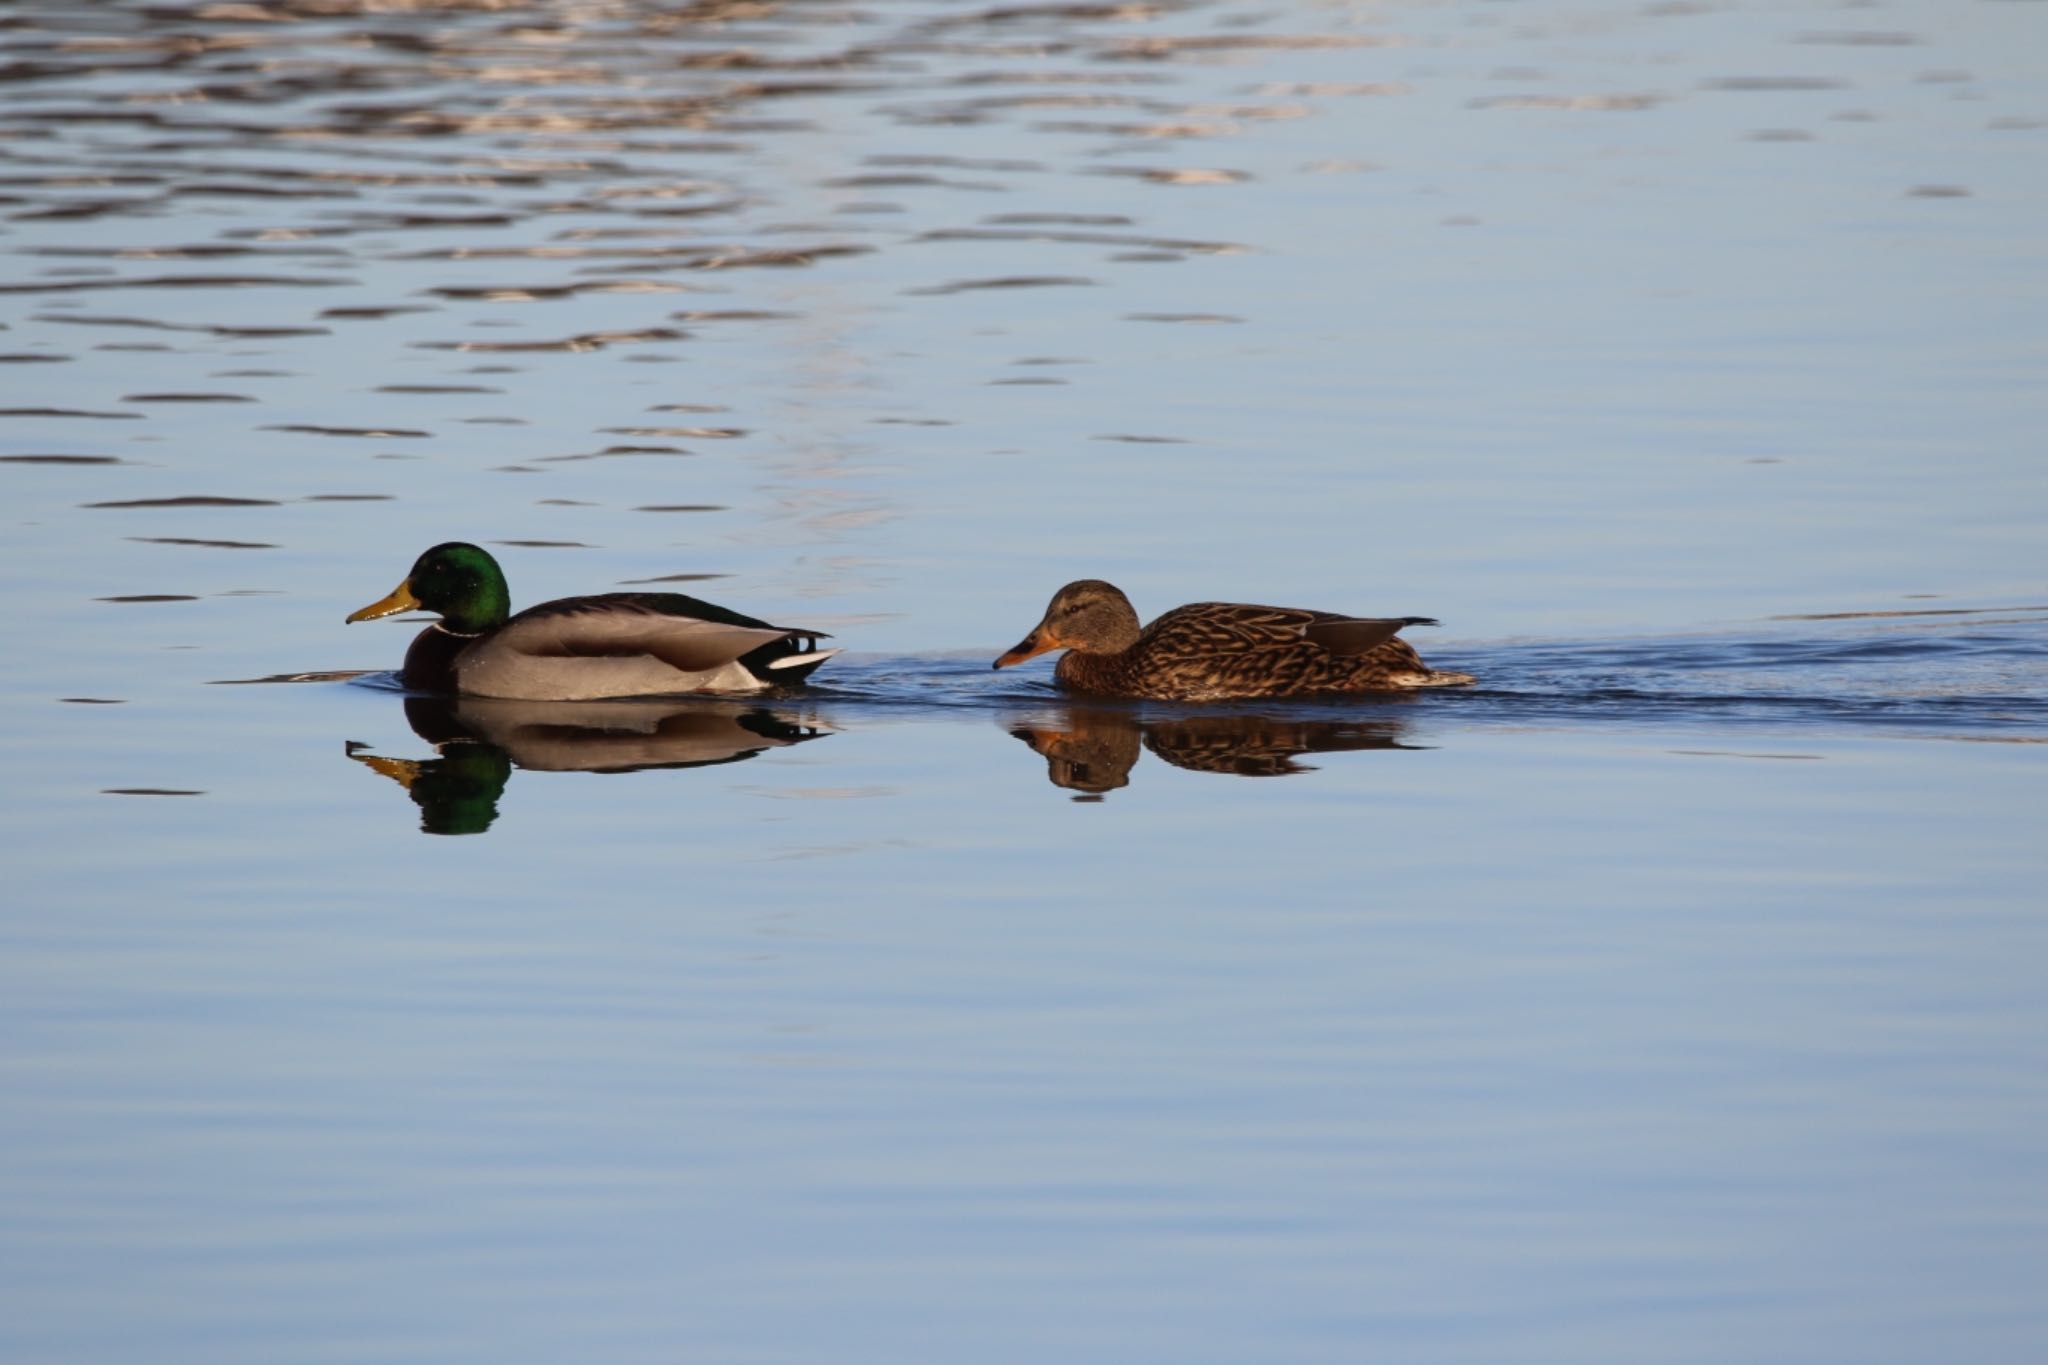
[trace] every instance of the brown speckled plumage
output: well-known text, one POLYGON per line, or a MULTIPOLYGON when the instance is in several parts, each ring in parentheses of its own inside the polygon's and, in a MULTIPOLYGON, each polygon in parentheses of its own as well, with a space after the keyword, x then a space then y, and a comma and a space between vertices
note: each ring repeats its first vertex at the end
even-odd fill
POLYGON ((1407 625, 1436 624, 1428 618, 1358 618, 1304 609, 1212 602, 1175 607, 1140 630, 1135 612, 1119 589, 1099 580, 1080 580, 1061 589, 1030 636, 996 662, 997 668, 1051 649, 1068 650, 1055 669, 1056 680, 1073 691, 1103 696, 1188 701, 1340 694, 1471 683, 1470 674, 1431 670, 1397 633, 1407 625))

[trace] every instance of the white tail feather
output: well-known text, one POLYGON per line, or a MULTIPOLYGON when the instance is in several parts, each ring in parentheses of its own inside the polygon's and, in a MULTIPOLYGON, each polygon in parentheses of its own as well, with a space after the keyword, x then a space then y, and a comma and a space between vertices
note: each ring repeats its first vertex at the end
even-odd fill
POLYGON ((823 661, 843 651, 839 648, 823 650, 786 656, 769 662, 766 667, 773 669, 794 667, 823 661))

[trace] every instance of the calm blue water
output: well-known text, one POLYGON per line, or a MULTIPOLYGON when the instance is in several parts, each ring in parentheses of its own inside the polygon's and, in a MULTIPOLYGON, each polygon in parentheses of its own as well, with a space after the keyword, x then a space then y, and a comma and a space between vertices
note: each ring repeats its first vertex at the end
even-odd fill
POLYGON ((10 1361, 1559 1361, 2009 1362, 2048 1350, 2048 854, 2048 507, 2043 5, 1150 5, 160 4, 0 5, 0 632, 0 814, 0 1356, 10 1361), (520 603, 656 579, 847 645, 800 696, 573 707, 428 704, 390 683, 412 625, 341 623, 447 537, 492 545, 520 603), (990 672, 1062 581, 1111 578, 1147 613, 1211 597, 1443 618, 1417 645, 1480 686, 1421 697, 1194 708, 1075 703, 1034 666, 990 672))

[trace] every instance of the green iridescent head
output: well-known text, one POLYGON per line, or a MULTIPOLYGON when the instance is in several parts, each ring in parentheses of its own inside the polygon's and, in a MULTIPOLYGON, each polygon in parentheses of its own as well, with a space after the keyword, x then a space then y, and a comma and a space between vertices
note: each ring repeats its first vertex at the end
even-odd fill
POLYGON ((419 556, 405 580, 390 595, 347 616, 347 622, 375 619, 405 611, 422 609, 439 613, 449 628, 462 633, 485 632, 503 623, 510 615, 509 592, 501 569, 489 552, 466 542, 448 542, 435 546, 419 556))

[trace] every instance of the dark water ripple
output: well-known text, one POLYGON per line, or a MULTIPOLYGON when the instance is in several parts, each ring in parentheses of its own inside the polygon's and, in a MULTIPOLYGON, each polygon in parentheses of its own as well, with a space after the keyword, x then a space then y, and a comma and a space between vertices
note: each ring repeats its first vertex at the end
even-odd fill
POLYGON ((1468 714, 1488 720, 1552 723, 1749 723, 1820 729, 1891 728, 1952 735, 2048 737, 2048 618, 2037 611, 1989 612, 1963 623, 1872 626, 1865 622, 1759 636, 1649 638, 1629 641, 1511 643, 1458 654, 1452 662, 1479 675, 1482 683, 1463 700, 1468 714))
MULTIPOLYGON (((1423 743, 1430 732, 1476 725, 1589 730, 1733 725, 1820 734, 1877 730, 1961 739, 2048 742, 2048 609, 1985 613, 1967 623, 1871 628, 1864 623, 1798 632, 1457 644, 1424 650, 1432 663, 1477 674, 1476 687, 1347 697, 1189 705, 1143 702, 1106 702, 1072 696, 1054 686, 1044 663, 999 672, 989 666, 995 652, 904 656, 846 655, 789 698, 822 720, 843 725, 920 716, 958 721, 983 715, 1008 726, 1084 711, 1100 726, 1120 718, 1141 728, 1196 719, 1219 736, 1240 729, 1252 734, 1273 724, 1367 724, 1423 743)), ((392 673, 370 673, 356 681, 397 691, 392 673)), ((755 706, 749 699, 702 699, 711 706, 755 706)), ((687 573, 650 581, 715 577, 687 573)))
POLYGON ((2043 1167, 2037 747, 2048 742, 2048 645, 2034 515, 2040 97, 2018 54, 1955 82, 1938 72, 2043 47, 2031 4, 1896 8, 1201 0, 11 0, 0 8, 0 443, 12 554, 6 1016, 7 1360, 401 1358, 1176 1360, 1629 1360, 1687 1353, 1711 1304, 1720 1354, 1857 1363, 1939 1336, 1966 1361, 2038 1357, 2046 1214, 2020 1197, 2043 1167), (404 695, 389 670, 412 632, 341 624, 436 538, 505 546, 516 598, 708 579, 733 606, 829 629, 851 652, 791 696, 478 705, 404 695), (1157 608, 1212 591, 1443 615, 1417 646, 1480 684, 1419 694, 1198 707, 1092 702, 1053 689, 1049 662, 990 670, 1056 582, 1109 574, 1157 608), (1940 591, 1955 614, 1764 620, 1766 612, 1892 604, 1940 591))
MULTIPOLYGON (((298 367, 215 373, 320 378, 343 339, 408 357, 488 356, 499 373, 607 351, 611 360, 681 360, 752 326, 817 320, 752 296, 727 306, 675 308, 673 294, 757 290, 778 271, 875 270, 898 298, 955 317, 981 302, 1026 304, 1120 285, 1111 262, 1201 262, 1263 249, 1210 227, 1189 203, 1206 190, 1272 178, 1244 135, 1317 114, 1316 99, 1412 95, 1401 74, 1403 34, 1324 6, 1238 11, 1203 3, 908 6, 867 11, 795 3, 562 4, 539 0, 261 0, 251 4, 31 1, 7 8, 8 63, 0 68, 0 195, 17 230, 1 291, 35 308, 15 361, 63 361, 76 327, 164 332, 171 350, 254 342, 298 367), (832 191, 833 212, 943 208, 892 233, 869 218, 806 222, 775 202, 778 137, 824 129, 840 113, 937 133, 1006 124, 1047 154, 962 142, 956 154, 846 139, 847 158, 800 174, 802 190, 832 191), (1255 73, 1247 83, 1191 99, 1186 74, 1229 62, 1255 73), (1133 208, 1133 192, 1173 201, 1155 225, 1133 208), (134 291, 102 313, 65 310, 134 291), (1315 65, 1261 67, 1284 53, 1315 65), (1052 137, 1098 139, 1078 152, 1052 137)), ((2039 617, 2023 612, 1912 622, 1779 623, 1757 632, 1620 641, 1513 642, 1429 651, 1483 679, 1469 692, 1344 703, 1457 721, 1569 725, 1702 719, 1996 732, 2040 727, 2043 672, 2039 617)), ((285 442, 308 463, 367 441, 470 447, 468 424, 535 419, 436 412, 426 398, 527 391, 376 372, 364 389, 417 396, 394 426, 351 394, 312 400, 124 382, 90 394, 19 395, 8 423, 151 430, 186 413, 228 422, 254 404, 247 431, 342 440, 285 442)), ((1758 70, 1708 69, 1654 91, 1513 91, 1468 102, 1474 119, 1584 111, 1630 124, 1675 100, 1746 104, 1859 84, 1804 65, 1833 51, 1914 46, 1910 32, 1822 28, 1789 33, 1799 64, 1758 70)), ((816 694, 834 705, 1003 708, 1057 701, 1038 674, 989 676, 979 665, 922 657, 899 664, 840 660, 816 694)), ((597 426, 631 444, 564 443, 488 470, 700 470, 680 443, 781 435, 764 420, 744 426, 597 426)), ((230 507, 393 495, 312 493, 350 483, 323 465, 311 487, 207 493, 213 472, 136 495, 74 485, 72 508, 230 507)), ((541 505, 708 513, 737 502, 682 487, 540 501, 541 505)), ((1189 298, 1132 299, 1127 321, 1244 327, 1251 319, 1205 306, 1189 298)), ((1119 449, 1187 444, 1198 427, 1165 419, 1083 429, 1119 449)), ((494 526, 496 544, 557 548, 593 544, 525 524, 494 526)), ((84 452, 0 456, 19 468, 136 463, 84 452)), ((270 542, 135 536, 150 547, 275 548, 270 542)), ((991 389, 1052 391, 1066 380, 1042 375, 980 380, 991 389)), ((953 419, 923 414, 868 420, 931 428, 953 419)), ((712 412, 719 404, 664 403, 648 411, 712 412)), ((192 445, 165 443, 163 461, 177 469, 192 445)), ((112 538, 123 513, 83 532, 112 538)))

